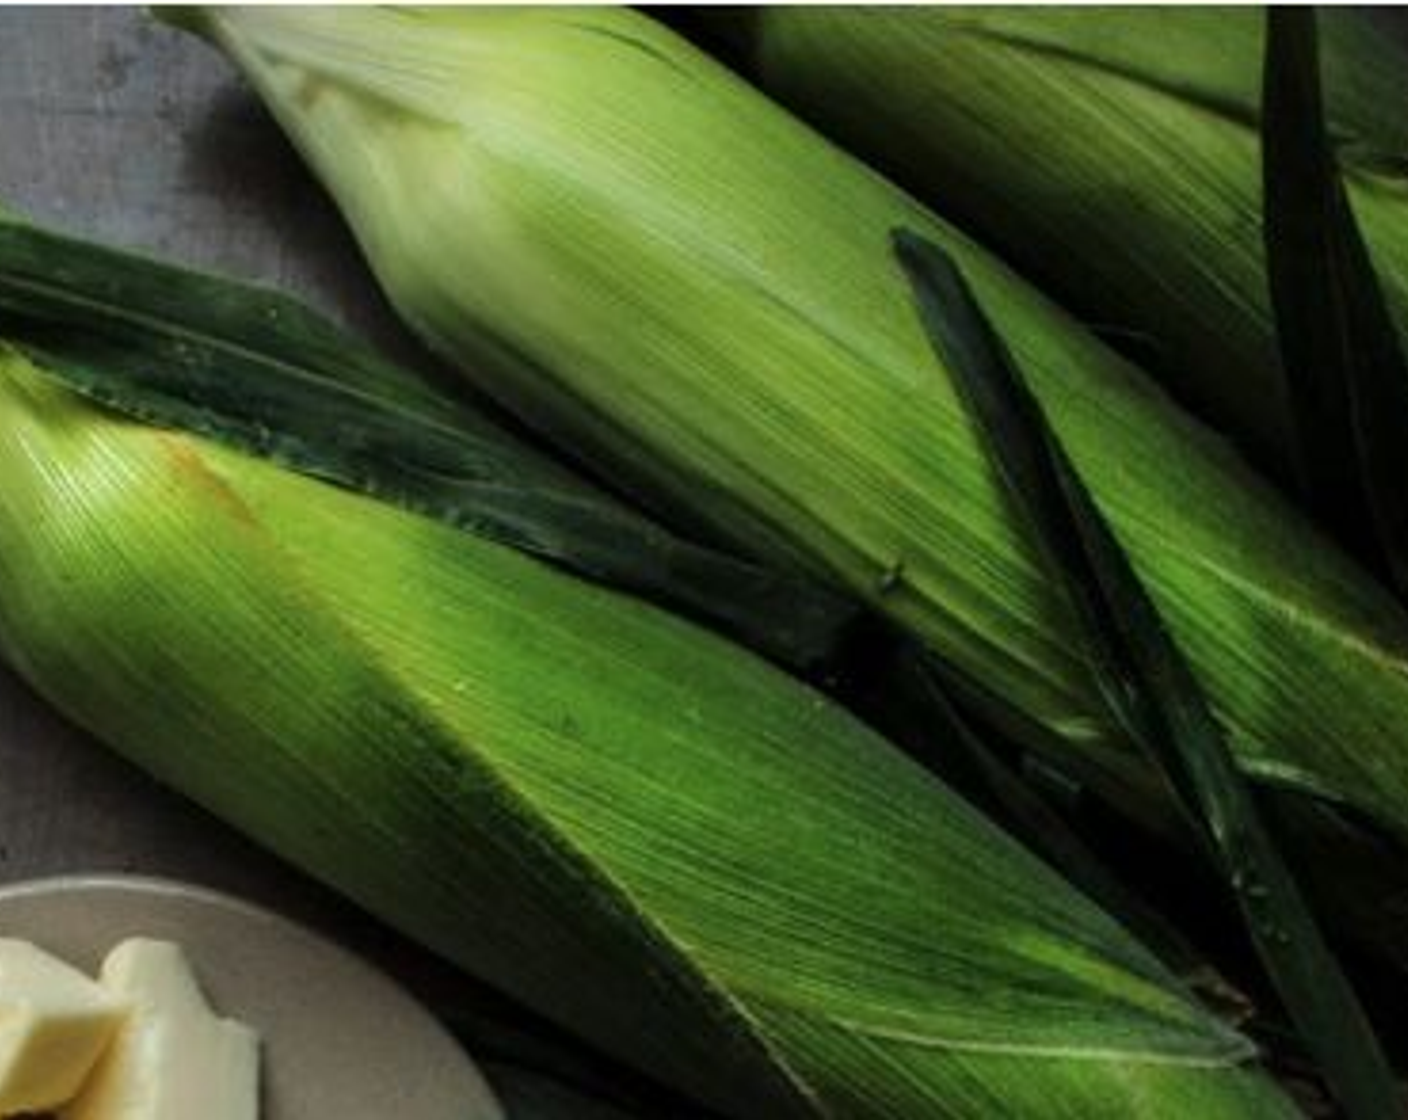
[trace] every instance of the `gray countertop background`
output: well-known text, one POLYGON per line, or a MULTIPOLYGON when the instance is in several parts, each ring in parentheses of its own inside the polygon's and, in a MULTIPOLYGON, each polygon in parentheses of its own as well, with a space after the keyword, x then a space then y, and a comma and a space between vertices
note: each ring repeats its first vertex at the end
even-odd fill
MULTIPOLYGON (((0 201, 50 226, 294 291, 401 356, 419 352, 393 321, 339 219, 263 110, 217 54, 199 41, 160 25, 139 8, 0 8, 0 201)), ((275 907, 373 955, 417 988, 455 988, 452 977, 375 923, 173 793, 166 791, 56 715, 7 670, 0 666, 0 883, 67 873, 114 870, 174 877, 220 888, 275 907)))

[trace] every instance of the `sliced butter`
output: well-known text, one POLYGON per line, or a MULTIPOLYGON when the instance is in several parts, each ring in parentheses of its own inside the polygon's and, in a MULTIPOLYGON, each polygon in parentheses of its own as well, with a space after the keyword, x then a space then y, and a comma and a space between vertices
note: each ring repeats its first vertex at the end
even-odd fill
POLYGON ((126 1001, 133 1010, 80 1096, 59 1114, 63 1120, 257 1120, 259 1108, 258 1040, 254 1032, 239 1023, 217 1017, 206 1002, 183 952, 174 944, 140 939, 126 942, 114 949, 104 964, 100 984, 111 996, 126 1001))
POLYGON ((26 941, 0 938, 0 1116, 52 1110, 73 1098, 102 1054, 123 1018, 124 1004, 80 972, 26 941))

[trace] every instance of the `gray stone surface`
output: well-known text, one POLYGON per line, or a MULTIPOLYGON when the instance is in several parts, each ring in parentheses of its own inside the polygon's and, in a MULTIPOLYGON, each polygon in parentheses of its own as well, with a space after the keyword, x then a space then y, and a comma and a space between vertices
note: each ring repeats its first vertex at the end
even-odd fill
MULTIPOLYGON (((410 353, 414 347, 396 328, 339 220, 270 120, 216 53, 190 37, 156 24, 138 8, 0 8, 0 201, 49 225, 295 291, 392 349, 410 353)), ((236 892, 331 931, 410 974, 444 983, 437 970, 368 919, 152 781, 64 722, 7 671, 0 667, 0 882, 73 872, 130 871, 176 877, 236 892)))

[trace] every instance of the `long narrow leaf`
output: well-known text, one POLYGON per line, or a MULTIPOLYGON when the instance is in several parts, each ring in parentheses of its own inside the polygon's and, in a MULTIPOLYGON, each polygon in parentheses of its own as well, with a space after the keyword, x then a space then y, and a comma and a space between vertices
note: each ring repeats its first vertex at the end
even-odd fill
POLYGON ((979 426, 985 431, 994 462, 1076 609, 1088 643, 1099 684, 1114 713, 1159 766, 1223 866, 1266 968, 1348 1114, 1366 1120, 1401 1115, 1403 1103, 1367 1018, 1323 938, 1238 769, 1199 686, 1122 549, 1075 472, 1037 403, 955 265, 943 250, 920 237, 899 230, 895 249, 913 285, 921 318, 935 348, 951 368, 979 426))
POLYGON ((792 577, 782 576, 676 537, 574 477, 493 423, 442 397, 303 306, 283 296, 7 221, 0 223, 0 329, 48 372, 98 402, 141 420, 217 439, 313 475, 377 496, 548 559, 595 580, 638 593, 714 624, 774 659, 811 668, 837 657, 857 611, 840 597, 792 577))
POLYGON ((1186 979, 1212 975, 1214 971, 1182 933, 1131 891, 1030 782, 1021 777, 991 743, 985 729, 977 727, 952 694, 953 669, 913 642, 897 642, 896 652, 887 667, 877 718, 880 726, 900 743, 916 743, 924 758, 948 783, 966 794, 996 821, 1053 865, 1062 875, 1125 924, 1177 974, 1186 979))
POLYGON ((1393 322, 1340 175, 1328 135, 1322 102, 1314 9, 1274 7, 1268 10, 1262 125, 1264 224, 1268 274, 1286 393, 1294 425, 1297 459, 1306 495, 1321 517, 1389 574, 1401 594, 1408 593, 1408 371, 1393 322))

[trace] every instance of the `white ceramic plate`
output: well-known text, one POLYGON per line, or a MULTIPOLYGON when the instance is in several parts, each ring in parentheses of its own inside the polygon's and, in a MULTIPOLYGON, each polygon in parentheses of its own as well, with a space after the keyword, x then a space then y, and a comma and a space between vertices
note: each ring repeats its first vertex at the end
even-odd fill
POLYGON ((262 1038, 263 1120, 504 1120, 502 1112, 478 1070, 431 1015, 398 986, 353 955, 277 915, 220 894, 172 882, 121 876, 61 878, 0 887, 0 935, 27 939, 92 973, 110 949, 125 938, 141 936, 180 942, 216 1010, 254 1026, 262 1038))

